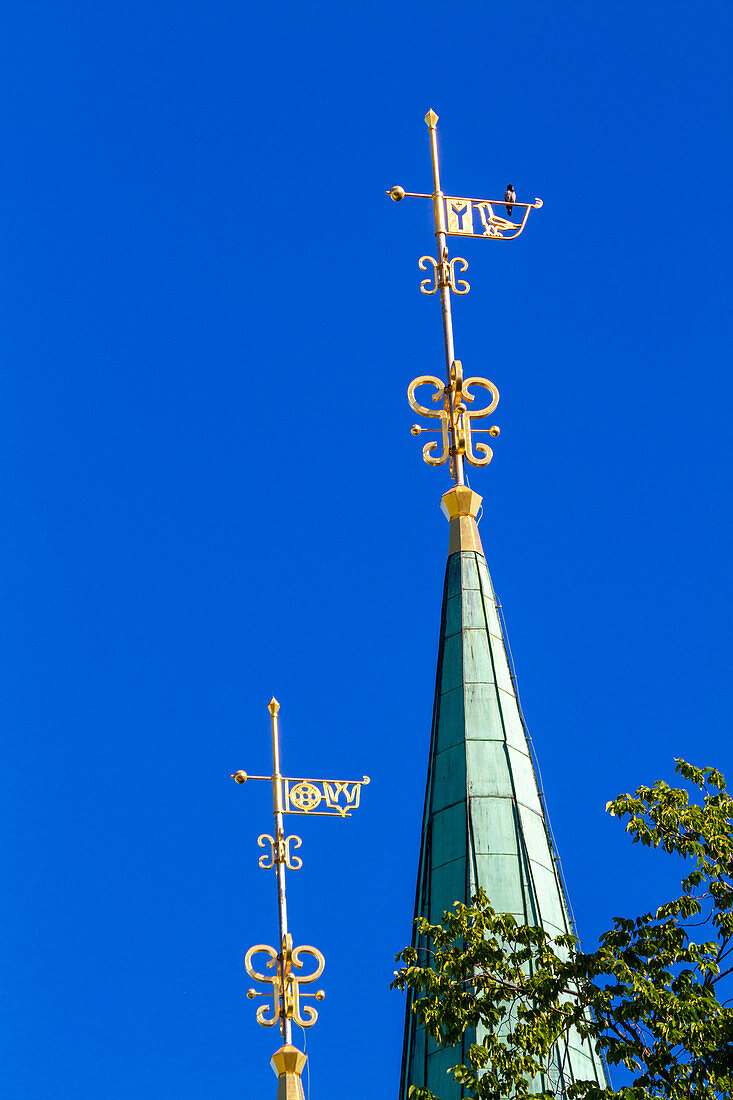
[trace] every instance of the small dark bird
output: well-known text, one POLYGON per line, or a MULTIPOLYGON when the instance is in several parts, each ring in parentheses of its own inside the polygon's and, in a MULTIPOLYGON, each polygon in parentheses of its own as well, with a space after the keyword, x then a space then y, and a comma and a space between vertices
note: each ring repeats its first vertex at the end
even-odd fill
POLYGON ((511 183, 507 185, 504 197, 508 216, 511 216, 514 202, 516 202, 516 194, 511 183))

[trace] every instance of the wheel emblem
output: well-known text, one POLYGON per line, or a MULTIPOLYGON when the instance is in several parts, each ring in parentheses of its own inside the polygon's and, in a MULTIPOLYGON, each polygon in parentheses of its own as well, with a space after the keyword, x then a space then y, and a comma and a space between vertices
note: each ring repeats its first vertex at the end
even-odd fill
POLYGON ((299 810, 306 813, 316 809, 322 800, 322 794, 315 785, 307 782, 301 782, 289 791, 289 801, 299 810))

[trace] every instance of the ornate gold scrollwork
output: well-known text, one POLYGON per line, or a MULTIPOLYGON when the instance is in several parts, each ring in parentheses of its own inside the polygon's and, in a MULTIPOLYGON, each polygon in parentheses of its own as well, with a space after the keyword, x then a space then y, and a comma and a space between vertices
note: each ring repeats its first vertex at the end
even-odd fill
MULTIPOLYGON (((487 466, 494 454, 488 444, 473 440, 473 434, 483 429, 471 429, 472 422, 484 418, 494 411, 499 401, 498 389, 489 380, 478 377, 463 378, 462 363, 456 359, 451 365, 449 385, 445 386, 436 376, 421 376, 413 380, 408 387, 408 400, 412 409, 424 416, 440 420, 440 428, 433 429, 414 424, 411 430, 413 435, 440 430, 442 438, 442 450, 438 455, 438 441, 431 441, 423 446, 423 460, 431 465, 442 465, 454 454, 463 455, 470 464, 477 466, 487 466), (415 390, 422 384, 433 385, 435 392, 432 399, 435 403, 443 396, 443 410, 432 410, 420 404, 415 397, 415 390), (492 400, 485 408, 473 410, 467 407, 475 401, 475 396, 469 388, 473 386, 479 386, 490 392, 492 400)), ((498 434, 498 429, 488 429, 494 435, 498 434)))
POLYGON ((263 834, 258 837, 258 845, 264 849, 269 842, 269 851, 259 857, 259 866, 263 869, 271 869, 277 863, 284 863, 289 870, 299 870, 302 866, 302 859, 292 854, 290 850, 291 842, 296 850, 301 847, 302 839, 295 835, 284 837, 281 830, 276 844, 275 839, 267 834, 263 834))
MULTIPOLYGON (((259 1006, 256 1013, 257 1022, 264 1027, 272 1027, 280 1020, 280 967, 278 963, 278 955, 275 949, 268 945, 258 944, 248 950, 245 957, 245 968, 249 976, 255 980, 273 986, 273 1004, 272 1017, 268 1019, 267 1012, 268 1008, 267 1004, 259 1006), (266 953, 271 960, 266 964, 267 968, 276 967, 276 972, 272 975, 263 974, 256 970, 252 964, 252 958, 259 953, 266 953)), ((247 994, 248 998, 252 999, 258 995, 258 991, 250 989, 247 994)))
MULTIPOLYGON (((311 1027, 316 1022, 318 1014, 314 1007, 300 1004, 300 997, 314 996, 318 1000, 324 1000, 325 994, 322 989, 312 993, 301 993, 300 986, 314 983, 323 972, 325 961, 321 951, 307 944, 293 949, 291 935, 287 934, 283 939, 281 953, 277 953, 271 946, 259 944, 250 948, 245 957, 245 967, 249 976, 255 980, 272 986, 272 1015, 268 1016, 269 1004, 261 1005, 256 1012, 257 1022, 264 1027, 270 1027, 285 1019, 291 1019, 302 1028, 311 1027), (264 974, 254 968, 252 960, 257 953, 263 953, 270 957, 265 969, 275 969, 273 975, 264 974), (292 972, 303 968, 302 956, 310 957, 315 960, 316 968, 310 975, 299 975, 292 972)), ((251 1000, 258 996, 258 991, 251 989, 247 995, 251 1000)))
POLYGON ((471 423, 476 420, 484 418, 494 411, 499 401, 499 394, 495 385, 486 379, 478 377, 471 377, 463 381, 462 392, 463 401, 471 402, 475 401, 475 396, 469 392, 469 386, 477 385, 482 387, 492 395, 492 399, 489 405, 482 409, 474 410, 465 409, 462 415, 465 453, 466 460, 473 466, 484 466, 489 464, 493 456, 493 452, 489 445, 479 441, 474 442, 472 436, 471 423))
POLYGON ((432 281, 432 287, 430 277, 421 281, 420 286, 420 290, 423 294, 430 295, 437 293, 439 285, 437 274, 438 263, 434 257, 427 255, 420 257, 418 263, 420 270, 426 271, 426 262, 432 265, 433 270, 432 281))
POLYGON ((455 257, 449 264, 450 268, 451 288, 456 295, 464 295, 468 293, 470 289, 470 284, 465 280, 458 279, 455 272, 455 264, 461 264, 461 273, 465 273, 468 267, 467 261, 461 257, 455 257))
MULTIPOLYGON (((323 1000, 325 996, 324 991, 319 990, 314 993, 302 993, 300 989, 301 985, 314 983, 322 974, 325 964, 325 960, 321 952, 309 945, 304 945, 291 950, 290 959, 290 967, 303 968, 302 956, 308 956, 315 960, 317 967, 313 973, 307 976, 296 976, 288 968, 285 984, 287 1007, 293 1020, 301 1027, 310 1027, 316 1022, 318 1014, 316 1009, 309 1005, 300 1006, 300 997, 313 996, 318 1000, 323 1000)), ((292 939, 288 935, 287 939, 292 943, 292 939)))
POLYGON ((441 432, 442 450, 437 455, 438 441, 433 440, 423 446, 423 460, 430 465, 442 465, 448 460, 450 453, 449 420, 445 395, 445 387, 442 381, 435 376, 419 376, 410 383, 407 393, 409 404, 414 411, 426 417, 439 420, 440 426, 435 429, 423 428, 418 425, 413 426, 412 433, 417 435, 421 432, 436 430, 441 432), (444 401, 444 408, 437 410, 430 409, 420 404, 415 397, 415 390, 420 386, 425 384, 434 386, 435 392, 432 399, 435 403, 442 397, 444 401))
POLYGON ((261 869, 270 869, 274 866, 276 861, 275 844, 274 838, 266 834, 261 834, 258 838, 257 842, 259 847, 265 848, 266 844, 265 842, 269 842, 270 846, 270 854, 266 853, 259 857, 258 864, 261 869))
POLYGON ((470 289, 470 284, 465 280, 459 279, 456 274, 455 264, 461 264, 460 272, 464 274, 468 267, 468 263, 463 257, 456 257, 451 260, 447 260, 447 249, 446 258, 440 264, 434 257, 426 255, 419 258, 419 268, 423 271, 427 271, 426 262, 432 266, 432 278, 423 279, 420 283, 420 289, 423 294, 434 295, 442 286, 448 286, 456 295, 466 295, 470 289))
POLYGON ((302 839, 294 835, 285 838, 285 862, 287 867, 291 870, 299 870, 302 866, 302 859, 292 854, 290 850, 290 843, 296 849, 300 848, 302 844, 302 839))

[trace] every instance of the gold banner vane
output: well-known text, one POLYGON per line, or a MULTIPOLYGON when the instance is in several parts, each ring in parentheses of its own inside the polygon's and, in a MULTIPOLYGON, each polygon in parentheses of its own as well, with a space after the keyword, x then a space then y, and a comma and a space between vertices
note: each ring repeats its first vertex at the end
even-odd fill
MULTIPOLYGON (((315 982, 324 969, 325 959, 317 948, 306 945, 295 947, 288 929, 285 870, 300 870, 303 861, 293 853, 303 845, 300 836, 285 836, 283 820, 285 814, 299 814, 309 816, 349 817, 360 804, 361 788, 371 781, 364 775, 361 780, 318 780, 284 776, 281 772, 278 716, 280 705, 274 696, 268 706, 271 720, 273 771, 271 776, 255 776, 239 770, 230 776, 240 785, 252 780, 271 782, 273 796, 274 836, 264 833, 257 838, 258 847, 265 850, 258 860, 261 869, 276 871, 280 951, 261 943, 250 948, 245 957, 245 967, 249 976, 259 982, 271 985, 272 1011, 268 1016, 268 1004, 260 1005, 255 1016, 262 1027, 271 1027, 278 1023, 287 1048, 292 1042, 292 1022, 306 1028, 315 1024, 318 1014, 314 1007, 301 1004, 301 997, 314 996, 318 1001, 324 998, 325 992, 303 993, 299 987, 315 982), (270 958, 265 967, 272 975, 255 969, 252 957, 262 952, 270 958), (298 973, 303 967, 303 956, 315 960, 315 970, 307 976, 298 973)), ((247 994, 250 999, 265 994, 251 988, 247 994)))
MULTIPOLYGON (((350 811, 359 807, 361 787, 370 784, 369 776, 363 776, 361 780, 319 780, 281 776, 283 805, 283 814, 299 814, 315 816, 351 817, 350 811), (321 803, 327 808, 323 810, 316 810, 321 803)), ((229 777, 241 785, 249 780, 272 781, 273 776, 252 776, 241 770, 229 777)), ((438 415, 430 412, 426 415, 438 415)))
MULTIPOLYGON (((514 240, 524 231, 531 209, 542 209, 543 201, 537 197, 532 203, 521 203, 514 200, 510 205, 524 211, 521 221, 517 223, 496 214, 493 207, 507 205, 506 200, 485 200, 443 195, 440 200, 444 206, 445 232, 447 236, 471 237, 477 239, 514 240), (483 229, 481 233, 474 230, 474 210, 478 213, 483 229)), ((398 185, 385 192, 395 201, 400 201, 404 198, 417 198, 434 199, 432 194, 406 192, 398 185)))
POLYGON ((479 239, 514 240, 523 232, 531 210, 542 208, 542 199, 536 198, 533 203, 518 202, 512 183, 508 185, 503 200, 489 200, 446 195, 441 188, 437 141, 438 115, 431 109, 424 118, 429 131, 434 190, 431 194, 408 192, 401 186, 395 186, 385 193, 397 202, 405 198, 432 199, 437 248, 435 257, 426 255, 419 258, 419 269, 424 272, 432 268, 431 276, 420 281, 420 292, 425 295, 440 293, 443 325, 446 372, 446 382, 432 375, 423 375, 413 380, 408 388, 408 401, 412 409, 422 415, 440 421, 435 429, 417 424, 410 429, 415 436, 427 431, 438 433, 441 440, 428 442, 423 448, 423 460, 430 465, 441 465, 449 461, 451 476, 456 485, 465 485, 464 460, 474 466, 487 466, 494 454, 488 444, 472 440, 476 433, 485 433, 497 438, 500 429, 496 426, 480 429, 473 426, 475 421, 488 415, 495 409, 499 399, 498 389, 488 379, 477 377, 463 378, 462 364, 455 356, 451 304, 451 294, 462 296, 469 292, 470 284, 458 275, 466 272, 469 263, 462 257, 449 258, 447 240, 448 236, 479 239), (438 410, 429 409, 417 401, 414 390, 423 385, 434 385, 433 403, 442 400, 443 408, 438 410), (483 387, 491 396, 491 403, 481 410, 469 409, 475 398, 470 387, 483 387), (497 212, 500 207, 505 207, 507 218, 497 212))

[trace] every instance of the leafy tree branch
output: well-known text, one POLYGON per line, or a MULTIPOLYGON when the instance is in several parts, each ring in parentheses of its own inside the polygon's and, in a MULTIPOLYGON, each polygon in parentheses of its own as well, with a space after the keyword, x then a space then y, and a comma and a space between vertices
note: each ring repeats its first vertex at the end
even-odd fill
MULTIPOLYGON (((616 917, 594 951, 584 953, 574 935, 551 937, 542 928, 519 924, 511 915, 496 912, 481 890, 468 906, 456 903, 436 926, 419 917, 415 929, 427 948, 408 947, 400 953, 393 987, 412 992, 412 1010, 439 1047, 453 1048, 469 1030, 480 1038, 449 1072, 476 1100, 552 1100, 561 1095, 573 1100, 657 1100, 712 1100, 733 1096, 733 1009, 718 997, 719 987, 732 973, 733 931, 733 804, 721 772, 676 760, 676 770, 688 787, 672 787, 662 780, 610 801, 606 810, 623 822, 633 842, 679 856, 687 863, 678 896, 635 918, 616 917), (617 1089, 599 1086, 595 1080, 567 1080, 563 1070, 570 1044, 585 1040, 608 1065, 625 1067, 633 1082, 617 1089), (708 926, 709 938, 699 943, 694 930, 708 926)), ((428 1089, 412 1085, 411 1100, 437 1100, 428 1089)))

